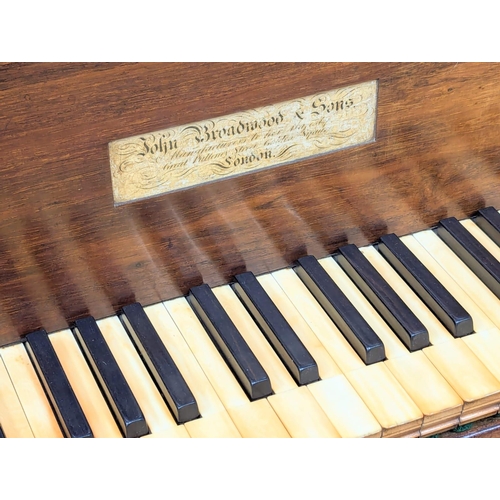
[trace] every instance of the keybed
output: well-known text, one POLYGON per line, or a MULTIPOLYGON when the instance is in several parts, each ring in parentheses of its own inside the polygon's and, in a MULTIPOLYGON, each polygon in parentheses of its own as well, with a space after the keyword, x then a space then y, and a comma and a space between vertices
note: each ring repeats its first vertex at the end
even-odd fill
POLYGON ((262 276, 240 275, 233 287, 225 285, 209 291, 219 310, 200 312, 201 295, 191 303, 183 297, 143 308, 139 304, 117 316, 89 323, 98 327, 108 358, 113 360, 113 370, 135 411, 144 421, 140 431, 128 433, 94 358, 95 345, 87 345, 78 329, 28 336, 25 342, 0 349, 0 434, 8 437, 59 437, 72 434, 73 418, 77 419, 75 435, 92 437, 362 437, 429 436, 498 412, 500 405, 500 312, 495 270, 500 266, 500 247, 496 244, 498 212, 488 209, 476 219, 443 221, 439 230, 428 230, 400 238, 393 235, 384 242, 358 249, 350 244, 338 254, 318 260, 299 259, 299 267, 280 270, 262 276), (245 378, 248 369, 256 372, 258 381, 268 377, 267 388, 253 395, 245 378), (378 355, 370 359, 371 344, 357 344, 352 335, 362 338, 366 329, 378 355), (65 381, 53 380, 52 365, 65 381), (340 313, 331 311, 340 295, 340 313), (478 265, 491 271, 486 280, 478 265), (195 408, 179 417, 184 405, 195 408), (235 344, 223 346, 225 335, 235 344), (72 403, 63 400, 71 393, 72 403), (308 375, 301 380, 301 370, 308 375))

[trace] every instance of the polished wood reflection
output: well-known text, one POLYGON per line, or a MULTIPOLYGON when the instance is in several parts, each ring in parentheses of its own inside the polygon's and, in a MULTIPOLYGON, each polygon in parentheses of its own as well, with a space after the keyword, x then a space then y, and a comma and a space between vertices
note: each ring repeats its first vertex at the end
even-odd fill
POLYGON ((500 205, 500 141, 500 64, 291 63, 57 64, 1 64, 0 75, 0 346, 14 342, 26 333, 41 327, 53 332, 86 313, 102 319, 134 299, 146 305, 187 293, 189 288, 206 281, 211 287, 225 283, 236 273, 250 270, 256 275, 284 267, 309 252, 321 258, 345 242, 364 246, 389 231, 402 235, 429 227, 444 217, 466 218, 481 206, 500 205), (373 79, 380 80, 376 142, 183 191, 114 207, 107 146, 110 141, 279 102, 373 79))

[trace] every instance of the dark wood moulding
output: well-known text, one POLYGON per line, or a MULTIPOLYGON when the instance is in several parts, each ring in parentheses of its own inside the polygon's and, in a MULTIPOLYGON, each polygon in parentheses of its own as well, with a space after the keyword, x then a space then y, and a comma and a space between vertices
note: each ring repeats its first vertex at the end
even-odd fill
POLYGON ((444 217, 464 218, 489 205, 500 206, 500 64, 301 63, 201 64, 0 64, 0 345, 8 344, 37 329, 57 330, 88 314, 101 319, 135 300, 145 305, 186 294, 190 288, 204 282, 212 286, 227 283, 235 274, 250 271, 257 275, 291 265, 298 258, 311 253, 319 259, 347 243, 367 245, 387 233, 403 235, 433 226, 444 217), (371 80, 379 80, 376 142, 181 191, 114 207, 108 153, 109 141, 251 109, 371 80))

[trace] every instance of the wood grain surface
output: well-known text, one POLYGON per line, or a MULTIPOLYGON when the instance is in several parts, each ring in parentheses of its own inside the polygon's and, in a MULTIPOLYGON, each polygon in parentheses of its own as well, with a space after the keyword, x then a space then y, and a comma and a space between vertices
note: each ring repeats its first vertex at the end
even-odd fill
POLYGON ((257 275, 288 266, 307 252, 321 258, 345 243, 368 244, 389 231, 402 235, 432 226, 443 217, 465 218, 486 205, 499 205, 500 64, 287 63, 51 64, 1 64, 0 82, 0 346, 17 341, 21 336, 42 326, 49 332, 64 328, 75 319, 89 313, 99 318, 113 314, 119 307, 136 300, 145 305, 186 294, 190 287, 206 282, 211 286, 227 283, 236 272, 251 271, 257 275), (238 112, 373 79, 380 80, 376 142, 180 192, 114 207, 107 144, 117 139, 238 112))

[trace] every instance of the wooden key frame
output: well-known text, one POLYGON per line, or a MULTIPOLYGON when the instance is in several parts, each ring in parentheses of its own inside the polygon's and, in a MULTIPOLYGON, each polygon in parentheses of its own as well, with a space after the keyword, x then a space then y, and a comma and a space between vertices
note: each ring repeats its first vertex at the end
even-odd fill
POLYGON ((4 152, 0 214, 0 258, 9 264, 0 271, 0 345, 7 345, 42 326, 49 332, 59 331, 87 313, 98 319, 113 315, 121 306, 139 300, 144 306, 187 294, 190 288, 205 282, 211 287, 226 284, 239 272, 250 271, 257 275, 288 266, 308 252, 321 259, 346 243, 363 246, 390 232, 403 235, 434 226, 443 217, 467 218, 484 206, 500 206, 499 178, 495 166, 499 153, 497 124, 500 98, 500 64, 372 63, 170 63, 146 64, 31 63, 1 65, 0 150, 4 152), (219 117, 371 81, 378 81, 376 128, 373 142, 177 192, 118 206, 114 205, 108 143, 121 139, 219 117))

